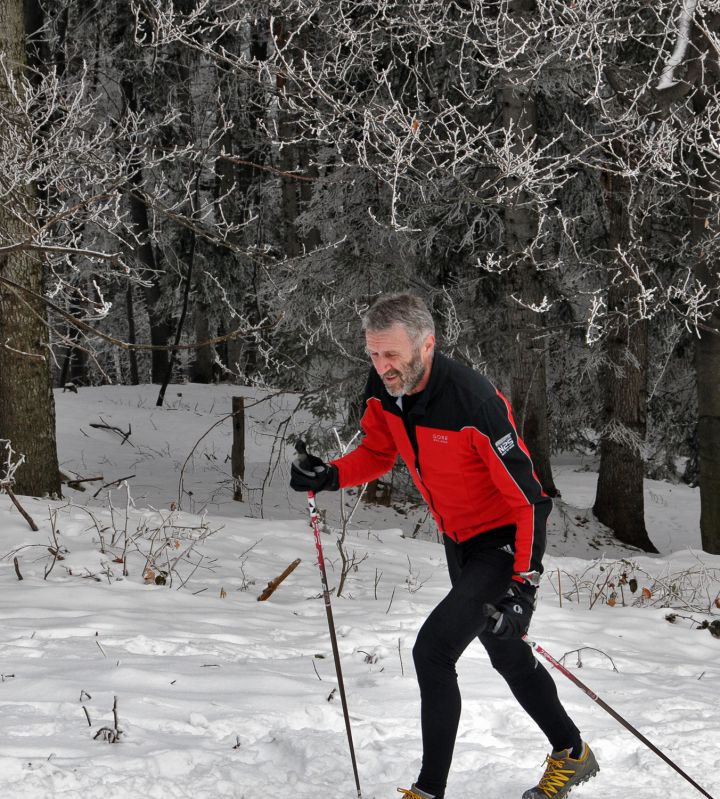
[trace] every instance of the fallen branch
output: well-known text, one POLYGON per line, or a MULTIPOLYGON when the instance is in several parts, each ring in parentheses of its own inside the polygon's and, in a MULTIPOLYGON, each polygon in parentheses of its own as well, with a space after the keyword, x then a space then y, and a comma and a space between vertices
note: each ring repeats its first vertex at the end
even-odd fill
POLYGON ((133 474, 128 476, 120 478, 104 485, 100 488, 93 494, 93 498, 96 498, 102 490, 112 487, 121 483, 126 480, 128 480, 135 477, 137 475, 133 474))
POLYGON ((80 484, 84 483, 101 481, 105 478, 101 475, 101 476, 90 477, 86 478, 77 478, 71 479, 66 476, 64 481, 68 487, 76 490, 83 491, 87 490, 80 484))
POLYGON ((31 529, 36 532, 40 530, 30 515, 26 512, 17 499, 17 498, 8 484, 2 486, 19 512, 28 523, 31 529))
POLYGON ((127 433, 123 431, 119 428, 108 424, 103 422, 104 423, 90 423, 89 426, 96 429, 104 429, 109 430, 116 433, 121 436, 122 439, 121 446, 126 442, 131 434, 131 425, 129 424, 127 433))
POLYGON ((277 577, 268 582, 267 586, 258 597, 258 601, 265 601, 272 595, 279 586, 297 567, 301 563, 301 559, 296 559, 277 577))

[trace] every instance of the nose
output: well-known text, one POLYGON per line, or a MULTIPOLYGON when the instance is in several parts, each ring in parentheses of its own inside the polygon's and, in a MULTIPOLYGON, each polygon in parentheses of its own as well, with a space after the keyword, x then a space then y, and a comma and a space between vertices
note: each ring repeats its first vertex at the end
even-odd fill
POLYGON ((391 369, 391 365, 388 359, 383 357, 379 355, 373 355, 372 359, 374 367, 379 375, 382 376, 390 369, 391 369))

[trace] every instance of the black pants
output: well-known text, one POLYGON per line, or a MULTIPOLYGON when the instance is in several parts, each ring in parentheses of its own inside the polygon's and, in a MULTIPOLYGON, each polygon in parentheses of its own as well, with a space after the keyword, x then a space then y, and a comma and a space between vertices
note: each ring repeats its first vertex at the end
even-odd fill
POLYGON ((487 549, 481 534, 467 542, 458 545, 445 536, 445 546, 452 587, 449 593, 431 613, 420 630, 413 652, 414 661, 421 694, 421 718, 423 749, 422 769, 417 784, 419 788, 438 797, 443 797, 451 762, 461 709, 461 701, 455 664, 468 645, 477 635, 486 649, 493 667, 503 676, 517 700, 548 738, 554 751, 577 745, 581 735, 560 703, 554 681, 545 668, 535 659, 530 646, 520 639, 503 640, 483 631, 485 624, 483 604, 498 602, 506 592, 513 570, 513 555, 496 547, 487 549))

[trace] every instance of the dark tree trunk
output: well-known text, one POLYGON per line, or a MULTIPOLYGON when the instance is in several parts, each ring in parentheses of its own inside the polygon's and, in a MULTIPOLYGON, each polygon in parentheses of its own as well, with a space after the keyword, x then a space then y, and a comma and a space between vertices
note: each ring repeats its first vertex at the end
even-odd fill
POLYGON ((720 331, 720 313, 716 310, 710 320, 713 330, 703 330, 697 340, 695 358, 698 405, 698 444, 699 478, 701 512, 700 523, 702 547, 707 552, 720 555, 720 331))
MULTIPOLYGON (((695 357, 698 409, 698 460, 701 513, 700 524, 702 548, 709 553, 720 554, 720 306, 719 266, 716 259, 717 247, 705 245, 718 237, 717 221, 718 217, 717 195, 720 190, 720 159, 713 155, 717 151, 710 139, 710 129, 706 126, 702 131, 700 145, 704 145, 703 152, 696 155, 696 185, 692 206, 692 230, 697 250, 695 272, 697 280, 704 285, 713 289, 716 303, 710 318, 700 331, 696 342, 695 357)), ((720 66, 713 55, 715 44, 708 39, 707 31, 717 37, 720 32, 720 12, 705 14, 703 30, 698 27, 694 32, 693 41, 699 52, 710 57, 701 59, 704 66, 699 73, 703 82, 693 97, 694 111, 703 115, 708 105, 716 102, 716 93, 720 84, 720 66)))
MULTIPOLYGON (((308 142, 299 149, 299 161, 298 166, 304 176, 310 178, 318 178, 318 173, 317 167, 313 161, 313 154, 308 142)), ((309 180, 304 180, 299 182, 299 192, 302 212, 307 211, 311 201, 314 183, 309 180)), ((319 229, 314 226, 307 231, 303 239, 304 248, 306 252, 311 252, 316 249, 321 245, 321 237, 319 229)))
MULTIPOLYGON (((280 142, 286 142, 278 154, 277 165, 282 174, 280 178, 282 219, 285 235, 284 249, 287 258, 294 258, 302 253, 302 245, 296 223, 300 210, 300 203, 298 187, 298 181, 286 174, 298 171, 299 163, 298 145, 291 143, 295 133, 296 125, 291 113, 286 109, 285 93, 288 89, 286 77, 279 72, 275 83, 279 99, 277 112, 278 118, 277 126, 280 142)), ((287 36, 284 20, 275 20, 273 32, 279 48, 285 47, 287 36)))
MULTIPOLYGON (((702 327, 695 342, 695 364, 698 411, 698 460, 701 514, 700 521, 702 548, 709 553, 720 554, 720 308, 716 305, 710 318, 702 327)), ((720 185, 720 164, 710 164, 705 156, 703 169, 709 177, 696 189, 692 210, 692 229, 698 252, 695 264, 695 274, 698 281, 708 287, 714 287, 716 295, 720 295, 718 283, 718 265, 705 253, 714 251, 713 247, 703 248, 703 242, 717 235, 713 227, 718 212, 709 199, 716 190, 711 184, 720 185), (718 177, 712 181, 712 171, 718 177)))
MULTIPOLYGON (((546 338, 543 331, 544 317, 510 297, 508 301, 508 322, 514 346, 511 377, 511 398, 519 430, 531 454, 537 475, 546 493, 551 496, 559 495, 553 479, 550 457, 546 376, 546 338)), ((507 255, 511 262, 510 280, 512 293, 526 304, 540 305, 544 294, 541 279, 528 253, 537 234, 538 220, 531 199, 518 187, 519 181, 514 175, 506 179, 506 189, 512 192, 513 200, 504 208, 504 217, 507 255)), ((536 104, 530 86, 522 84, 520 76, 509 74, 502 90, 501 99, 505 130, 514 134, 512 146, 521 152, 536 134, 536 104)), ((532 11, 533 2, 515 2, 513 9, 517 14, 532 11)))
MULTIPOLYGON (((52 393, 46 308, 42 300, 0 282, 0 438, 9 439, 15 452, 25 456, 25 462, 16 472, 15 493, 33 495, 61 495, 61 488, 56 443, 54 398, 52 393)), ((0 51, 7 55, 11 66, 18 74, 25 62, 23 0, 8 0, 0 5, 0 51)), ((0 257, 0 275, 39 295, 43 293, 43 271, 41 258, 32 253, 20 251, 0 257)), ((18 241, 28 236, 24 224, 0 207, 0 237, 6 241, 18 241)), ((0 73, 0 94, 6 103, 10 98, 2 71, 0 73)), ((32 206, 33 188, 28 186, 24 205, 32 206)), ((6 140, 10 132, 0 130, 0 140, 6 140)))
MULTIPOLYGON (((197 237, 194 231, 189 231, 186 235, 188 243, 184 250, 187 254, 187 268, 183 293, 183 302, 174 337, 174 345, 177 346, 180 342, 189 306, 190 293, 193 282, 193 274, 197 241, 197 237)), ((159 408, 163 405, 165 393, 171 379, 174 367, 178 359, 178 349, 173 349, 170 355, 166 373, 162 382, 156 404, 159 408)))
MULTIPOLYGON (((133 284, 129 283, 126 290, 126 311, 128 327, 128 342, 132 344, 136 344, 136 332, 133 290, 133 284)), ((139 376, 137 352, 131 348, 128 352, 130 375, 130 385, 139 385, 139 376)))
MULTIPOLYGON (((136 251, 136 256, 142 268, 147 285, 143 287, 146 308, 148 313, 151 344, 160 347, 166 347, 172 334, 171 320, 159 310, 162 297, 159 281, 159 271, 156 257, 149 235, 150 227, 147 207, 140 193, 143 180, 141 168, 139 164, 131 178, 132 188, 128 196, 130 215, 135 234, 139 240, 136 251)), ((168 369, 169 355, 167 350, 155 349, 151 351, 151 382, 157 384, 162 383, 168 369)), ((137 100, 133 80, 125 77, 120 82, 123 98, 128 108, 133 112, 137 111, 137 100)))
MULTIPOLYGON (((149 226, 147 208, 143 200, 131 192, 129 199, 130 216, 137 232, 141 237, 141 242, 136 253, 145 272, 144 276, 150 283, 143 287, 145 303, 148 313, 151 345, 167 348, 172 332, 172 325, 166 314, 160 311, 162 293, 159 283, 159 271, 152 245, 148 238, 149 226)), ((151 382, 157 384, 162 383, 169 365, 169 352, 163 349, 153 349, 151 353, 151 382)))
MULTIPOLYGON (((647 320, 633 319, 633 285, 623 264, 614 264, 609 271, 613 275, 608 291, 608 326, 603 344, 605 363, 601 376, 604 409, 603 428, 600 445, 600 466, 594 512, 599 521, 611 528, 620 541, 649 552, 658 552, 648 537, 644 519, 644 463, 642 452, 646 431, 648 332, 647 320)), ((628 252, 630 239, 628 207, 629 195, 626 179, 608 175, 606 186, 606 199, 609 221, 609 249, 614 253, 619 246, 628 252)))
MULTIPOLYGON (((219 161, 216 171, 216 197, 224 197, 222 211, 223 218, 249 222, 252 216, 257 213, 258 197, 263 191, 262 184, 275 179, 263 168, 270 165, 270 146, 263 127, 269 108, 274 102, 267 85, 247 81, 236 85, 237 76, 231 73, 220 78, 220 89, 224 107, 232 110, 236 120, 235 126, 224 135, 222 145, 225 152, 235 158, 234 162, 219 161)), ((255 259, 235 259, 233 300, 243 312, 251 326, 258 324, 264 315, 260 305, 259 275, 263 273, 255 259)), ((258 368, 257 340, 253 337, 231 339, 215 348, 218 358, 241 383, 244 376, 256 373, 258 368)), ((244 47, 249 46, 252 59, 259 64, 267 60, 270 40, 270 20, 259 18, 249 28, 249 41, 230 38, 229 46, 244 47)), ((219 320, 218 335, 222 326, 231 329, 238 323, 224 316, 219 320)), ((283 187, 286 198, 290 198, 289 188, 283 187)), ((281 214, 280 224, 285 225, 285 216, 281 214)))
MULTIPOLYGON (((87 354, 85 350, 79 347, 71 346, 66 353, 60 375, 59 380, 59 386, 64 386, 69 382, 75 385, 83 385, 86 383, 87 371, 87 354)), ((70 328, 67 332, 67 337, 70 341, 77 342, 80 338, 80 334, 77 328, 70 328)))
MULTIPOLYGON (((213 379, 214 352, 212 346, 206 345, 195 350, 193 359, 190 364, 189 373, 190 381, 201 383, 211 383, 213 379)), ((209 323, 210 309, 204 302, 196 299, 194 306, 194 326, 196 343, 210 338, 210 327, 209 323)))
MULTIPOLYGON (((630 327, 622 320, 614 323, 605 343, 605 356, 609 363, 601 371, 605 428, 600 441, 600 464, 594 512, 598 520, 609 527, 620 541, 650 552, 657 551, 648 536, 644 519, 644 463, 640 447, 644 442, 646 430, 647 321, 639 321, 630 327)), ((608 296, 608 314, 626 314, 632 290, 627 284, 610 288, 608 296)))

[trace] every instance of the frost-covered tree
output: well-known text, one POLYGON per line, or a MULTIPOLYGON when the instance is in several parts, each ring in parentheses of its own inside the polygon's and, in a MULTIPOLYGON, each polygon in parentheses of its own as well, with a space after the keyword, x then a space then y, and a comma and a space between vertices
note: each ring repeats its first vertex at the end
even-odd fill
POLYGON ((24 456, 24 461, 14 472, 15 490, 19 493, 60 495, 60 485, 55 435, 55 414, 50 375, 51 354, 48 344, 47 313, 42 296, 44 282, 42 255, 34 240, 38 225, 37 181, 32 173, 18 168, 33 150, 36 118, 33 113, 33 92, 24 75, 25 51, 23 0, 9 0, 0 5, 0 141, 0 244, 0 438, 10 442, 16 452, 24 456))
MULTIPOLYGON (((603 170, 611 182, 609 219, 622 235, 612 237, 613 264, 611 268, 604 327, 609 331, 621 331, 622 348, 608 353, 614 404, 621 407, 605 437, 609 450, 625 439, 616 458, 638 461, 645 420, 645 369, 647 324, 666 310, 697 337, 696 353, 699 443, 703 546, 711 552, 720 549, 718 473, 715 457, 720 386, 718 375, 720 279, 717 267, 717 221, 720 205, 713 131, 718 129, 718 4, 686 0, 647 7, 639 2, 604 4, 582 20, 598 87, 595 96, 602 125, 594 133, 587 163, 603 170), (624 399, 633 381, 637 385, 631 407, 624 399)), ((601 486, 595 508, 616 512, 617 495, 601 486)), ((641 491, 641 480, 636 476, 633 482, 641 491)))
POLYGON ((35 96, 52 78, 63 103, 37 99, 51 109, 38 123, 34 141, 56 140, 81 168, 63 174, 52 153, 42 161, 49 176, 36 195, 39 245, 52 294, 52 342, 87 353, 89 379, 161 379, 164 343, 200 344, 196 355, 175 359, 177 376, 249 380, 307 392, 314 409, 331 414, 356 407, 366 366, 357 317, 380 291, 411 288, 430 300, 446 351, 489 374, 511 398, 547 489, 553 491, 548 455, 553 447, 598 448, 601 462, 596 512, 625 540, 650 549, 643 521, 642 475, 674 472, 673 452, 693 462, 693 446, 699 447, 704 545, 712 549, 717 523, 717 306, 717 12, 715 2, 615 0, 499 0, 485 3, 383 0, 198 0, 169 4, 152 0, 39 2, 49 53, 31 86, 35 96), (111 347, 119 339, 155 342, 154 362, 138 342, 136 359, 124 362, 111 347), (79 126, 94 146, 94 161, 71 135, 79 126), (695 339, 697 402, 690 388, 690 343, 695 339), (101 346, 84 325, 89 314, 106 339, 101 346), (223 339, 236 328, 256 328, 247 335, 223 339))
POLYGON ((450 345, 459 353, 471 351, 483 322, 497 325, 494 340, 482 342, 495 368, 515 369, 515 408, 541 404, 529 398, 546 353, 554 356, 584 329, 588 350, 576 346, 573 370, 588 384, 603 386, 605 417, 573 409, 576 433, 553 431, 553 441, 580 442, 589 426, 600 434, 602 458, 597 510, 628 540, 649 546, 642 522, 642 474, 644 469, 647 367, 644 329, 675 317, 693 331, 702 331, 715 298, 699 300, 701 284, 686 266, 691 244, 682 232, 683 210, 692 194, 683 149, 689 141, 686 111, 703 93, 678 89, 676 78, 688 67, 687 43, 703 37, 705 54, 712 52, 711 3, 588 2, 574 5, 552 0, 476 3, 323 2, 290 0, 256 4, 197 2, 189 13, 145 0, 134 5, 151 49, 181 42, 245 79, 262 75, 276 93, 264 120, 281 178, 278 190, 282 241, 265 237, 272 276, 257 288, 283 298, 284 322, 260 348, 283 375, 332 370, 332 351, 355 354, 349 341, 341 342, 346 315, 384 287, 413 284, 434 299, 439 313, 447 296, 454 318, 466 324, 450 345), (268 47, 261 60, 229 41, 260 20, 267 20, 268 47), (606 497, 624 495, 623 512, 611 519, 606 497), (405 252, 384 253, 383 242, 399 241, 405 252), (353 221, 347 226, 327 224, 333 214, 353 221), (305 337, 286 347, 298 325, 305 337), (496 312, 501 303, 510 311, 504 320, 496 312), (583 198, 572 194, 581 185, 588 191, 583 198), (304 194, 286 175, 303 182, 304 194))

